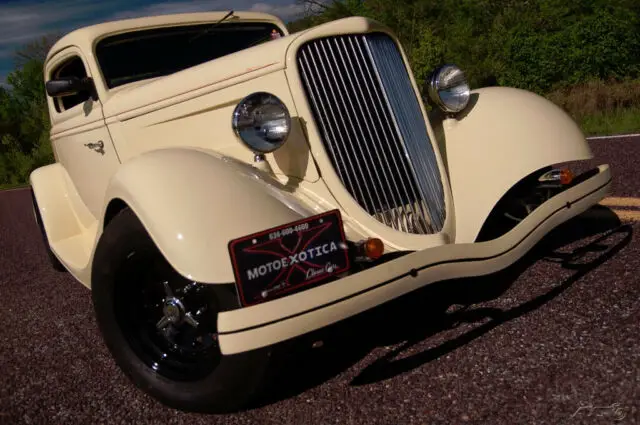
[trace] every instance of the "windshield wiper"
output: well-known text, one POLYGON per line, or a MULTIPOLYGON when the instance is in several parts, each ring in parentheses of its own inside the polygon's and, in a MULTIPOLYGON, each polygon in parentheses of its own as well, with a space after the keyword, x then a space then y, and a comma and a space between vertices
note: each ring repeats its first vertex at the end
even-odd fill
POLYGON ((189 40, 188 42, 191 43, 192 41, 205 35, 215 28, 221 24, 229 18, 234 15, 234 11, 232 10, 229 12, 222 18, 221 19, 205 29, 201 32, 190 39, 189 40))

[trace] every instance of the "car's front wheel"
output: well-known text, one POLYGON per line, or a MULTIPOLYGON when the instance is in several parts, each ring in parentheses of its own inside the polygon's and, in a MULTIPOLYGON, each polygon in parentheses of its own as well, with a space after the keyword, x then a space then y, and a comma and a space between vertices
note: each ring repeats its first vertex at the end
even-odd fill
POLYGON ((183 410, 217 412, 233 411, 242 408, 253 398, 261 384, 267 367, 269 354, 268 350, 260 350, 229 356, 222 355, 218 343, 216 324, 218 312, 237 306, 237 296, 225 286, 201 284, 187 280, 174 270, 159 251, 131 209, 124 209, 108 224, 97 247, 92 274, 92 296, 97 322, 106 343, 117 364, 136 385, 166 405, 183 410))

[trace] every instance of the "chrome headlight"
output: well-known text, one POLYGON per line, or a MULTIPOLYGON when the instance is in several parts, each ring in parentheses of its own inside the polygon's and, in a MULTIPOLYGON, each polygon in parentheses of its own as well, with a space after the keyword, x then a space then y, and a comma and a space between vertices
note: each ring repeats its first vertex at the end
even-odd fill
POLYGON ((454 65, 444 65, 433 72, 428 83, 428 91, 430 97, 435 104, 445 112, 453 113, 457 113, 463 110, 468 104, 470 97, 470 88, 462 70, 454 65))
POLYGON ((233 113, 232 126, 237 136, 255 153, 270 153, 281 147, 285 143, 291 128, 291 121, 289 113, 283 102, 274 95, 263 92, 258 92, 245 97, 236 107, 233 113))

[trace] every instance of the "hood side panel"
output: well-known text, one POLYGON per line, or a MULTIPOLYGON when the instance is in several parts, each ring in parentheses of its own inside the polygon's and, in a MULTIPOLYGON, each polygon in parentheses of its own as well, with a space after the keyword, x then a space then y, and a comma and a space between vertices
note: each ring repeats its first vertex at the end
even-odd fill
POLYGON ((247 163, 252 163, 254 155, 237 137, 232 128, 232 115, 236 106, 243 98, 252 93, 267 90, 282 100, 289 110, 292 118, 292 131, 285 145, 273 154, 269 154, 267 158, 276 174, 312 181, 318 180, 319 176, 309 150, 291 94, 283 71, 276 71, 256 78, 177 103, 169 107, 164 107, 127 119, 111 118, 107 121, 118 152, 123 163, 147 151, 173 147, 189 147, 213 150, 247 163))
POLYGON ((172 105, 217 90, 222 87, 248 80, 284 68, 284 59, 287 48, 291 41, 291 36, 278 39, 213 60, 149 82, 130 89, 115 90, 113 95, 104 101, 104 111, 106 119, 118 115, 122 119, 128 119, 154 110, 172 105))

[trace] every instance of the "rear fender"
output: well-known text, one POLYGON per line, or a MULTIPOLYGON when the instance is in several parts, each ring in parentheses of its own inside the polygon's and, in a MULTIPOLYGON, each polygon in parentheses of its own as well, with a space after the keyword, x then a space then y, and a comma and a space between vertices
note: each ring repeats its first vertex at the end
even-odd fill
POLYGON ((54 245, 58 242, 75 236, 91 225, 95 220, 82 201, 65 168, 59 162, 34 169, 30 176, 30 184, 39 210, 49 243, 54 245))
POLYGON ((530 92, 514 88, 492 87, 473 91, 470 103, 466 111, 454 118, 444 119, 434 116, 432 122, 449 176, 453 197, 455 213, 455 243, 473 242, 493 208, 506 192, 523 178, 540 169, 554 164, 591 158, 592 154, 583 134, 574 121, 559 107, 542 97, 530 92))
POLYGON ((96 233, 98 222, 83 202, 63 165, 59 163, 55 163, 38 168, 31 173, 30 182, 36 206, 39 210, 46 241, 55 255, 60 261, 77 279, 86 284, 85 272, 96 233))
POLYGON ((206 151, 194 149, 162 149, 143 154, 124 163, 111 180, 107 193, 107 212, 110 204, 123 202, 132 209, 167 260, 180 274, 195 281, 207 283, 229 283, 235 281, 228 250, 228 241, 261 230, 290 222, 313 214, 309 208, 304 206, 280 184, 266 174, 249 165, 206 151))

